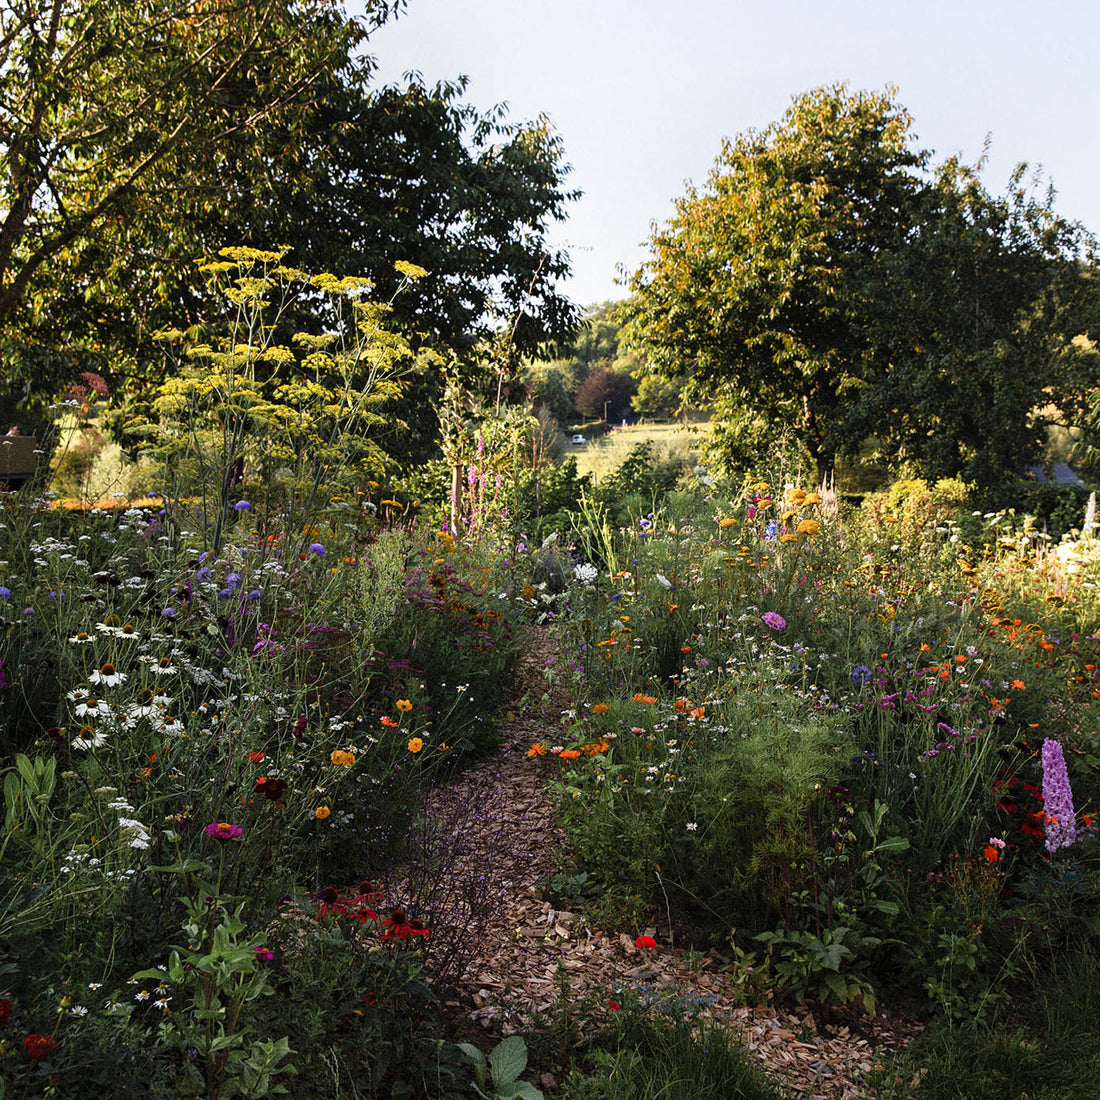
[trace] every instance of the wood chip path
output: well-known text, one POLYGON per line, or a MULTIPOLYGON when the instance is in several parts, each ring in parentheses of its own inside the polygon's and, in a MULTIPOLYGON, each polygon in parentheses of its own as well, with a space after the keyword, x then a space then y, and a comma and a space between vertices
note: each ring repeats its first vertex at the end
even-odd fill
MULTIPOLYGON (((702 1006, 702 1014, 727 1022, 756 1060, 797 1100, 859 1100, 866 1095, 865 1077, 873 1065, 900 1053, 920 1028, 884 1013, 818 1020, 808 1008, 744 1007, 721 955, 693 956, 660 943, 656 951, 640 951, 633 937, 654 927, 626 934, 587 927, 581 914, 554 909, 539 883, 560 870, 567 843, 538 765, 525 754, 533 741, 549 739, 560 726, 564 701, 553 695, 545 701, 543 671, 554 646, 545 632, 530 629, 516 677, 514 697, 500 752, 432 793, 428 814, 435 835, 450 846, 452 868, 446 887, 452 897, 470 897, 472 880, 494 891, 495 904, 464 915, 475 925, 466 929, 461 949, 433 943, 434 963, 452 971, 450 1008, 494 1036, 529 1030, 554 1012, 564 974, 572 1002, 587 998, 607 1015, 607 1001, 627 988, 702 1006), (439 952, 454 951, 450 967, 439 952)), ((559 1083, 545 1073, 541 1085, 551 1090, 559 1083)))

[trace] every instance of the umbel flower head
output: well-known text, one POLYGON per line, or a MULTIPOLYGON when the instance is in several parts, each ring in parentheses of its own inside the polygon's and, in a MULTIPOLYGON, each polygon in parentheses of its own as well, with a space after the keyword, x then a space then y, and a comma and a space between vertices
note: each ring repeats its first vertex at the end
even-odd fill
POLYGON ((1051 854, 1061 848, 1072 846, 1076 840, 1075 813, 1072 793, 1062 747, 1058 741, 1048 738, 1044 742, 1041 755, 1043 772, 1042 789, 1045 817, 1045 847, 1051 854))

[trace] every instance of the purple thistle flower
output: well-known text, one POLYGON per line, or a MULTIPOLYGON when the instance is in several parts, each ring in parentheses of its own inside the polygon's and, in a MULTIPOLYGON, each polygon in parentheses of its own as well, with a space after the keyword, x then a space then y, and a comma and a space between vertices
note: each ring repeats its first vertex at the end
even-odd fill
POLYGON ((1043 773, 1042 790, 1046 820, 1045 830, 1046 834, 1045 847, 1051 853, 1074 844, 1076 839, 1075 813, 1072 793, 1062 747, 1058 741, 1048 738, 1044 740, 1041 756, 1043 773))

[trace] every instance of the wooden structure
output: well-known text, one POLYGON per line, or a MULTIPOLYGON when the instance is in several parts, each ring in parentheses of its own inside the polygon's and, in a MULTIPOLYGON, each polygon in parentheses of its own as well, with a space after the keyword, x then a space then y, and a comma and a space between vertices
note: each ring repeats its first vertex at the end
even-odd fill
POLYGON ((0 436, 0 487, 5 486, 10 489, 17 489, 32 477, 36 469, 37 457, 35 450, 36 437, 32 436, 14 435, 0 436))

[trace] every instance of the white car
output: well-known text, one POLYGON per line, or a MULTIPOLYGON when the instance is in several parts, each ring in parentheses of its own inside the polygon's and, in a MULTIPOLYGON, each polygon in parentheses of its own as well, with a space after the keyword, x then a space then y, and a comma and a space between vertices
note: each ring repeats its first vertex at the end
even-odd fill
POLYGON ((585 445, 587 441, 586 437, 582 434, 574 434, 569 441, 573 445, 585 445))

